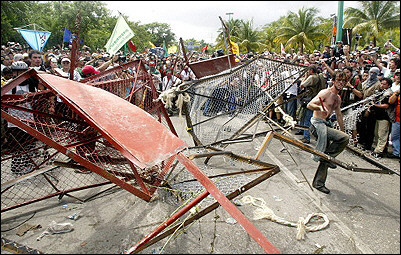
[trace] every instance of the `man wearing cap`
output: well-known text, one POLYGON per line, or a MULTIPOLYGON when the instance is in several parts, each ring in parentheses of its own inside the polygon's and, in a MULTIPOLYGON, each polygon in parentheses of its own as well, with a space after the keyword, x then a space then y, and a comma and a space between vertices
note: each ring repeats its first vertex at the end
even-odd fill
MULTIPOLYGON (((61 61, 61 68, 57 68, 56 70, 61 76, 69 79, 70 75, 70 68, 71 62, 69 58, 63 58, 61 61)), ((75 70, 74 71, 73 76, 73 80, 76 81, 80 81, 82 78, 80 74, 75 70)))
POLYGON ((91 76, 99 73, 101 71, 96 70, 93 66, 89 65, 87 65, 82 68, 82 74, 84 78, 87 78, 91 76))

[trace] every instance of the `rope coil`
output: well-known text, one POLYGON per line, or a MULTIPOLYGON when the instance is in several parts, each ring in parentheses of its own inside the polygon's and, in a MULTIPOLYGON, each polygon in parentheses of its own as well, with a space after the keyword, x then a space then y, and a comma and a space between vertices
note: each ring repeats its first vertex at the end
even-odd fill
POLYGON ((162 101, 166 108, 172 108, 173 106, 173 100, 177 95, 177 99, 175 104, 176 106, 179 110, 179 115, 181 118, 182 112, 182 107, 184 103, 185 102, 189 102, 191 98, 189 94, 185 92, 184 93, 180 93, 181 89, 181 86, 176 86, 178 87, 173 87, 169 89, 162 92, 157 99, 162 101))
POLYGON ((318 231, 326 228, 329 224, 328 218, 325 214, 321 213, 314 213, 310 214, 304 219, 303 217, 299 217, 299 219, 296 223, 288 221, 274 214, 272 210, 266 206, 266 202, 261 198, 255 198, 251 196, 247 195, 240 200, 245 204, 251 204, 258 207, 254 212, 254 220, 257 220, 265 218, 283 225, 285 225, 297 228, 297 232, 296 237, 297 240, 301 240, 305 238, 306 232, 318 231), (323 218, 324 223, 320 224, 321 225, 311 226, 307 224, 315 217, 323 218), (255 203, 257 200, 261 201, 260 204, 255 203))

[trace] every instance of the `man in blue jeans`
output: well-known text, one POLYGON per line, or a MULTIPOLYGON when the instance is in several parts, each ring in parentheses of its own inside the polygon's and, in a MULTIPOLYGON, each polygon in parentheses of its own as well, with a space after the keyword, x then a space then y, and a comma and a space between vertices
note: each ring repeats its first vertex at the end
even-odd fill
MULTIPOLYGON (((313 135, 317 137, 316 150, 335 157, 343 151, 348 143, 349 137, 344 131, 343 117, 341 111, 341 99, 338 94, 342 89, 346 81, 346 78, 344 72, 339 70, 335 72, 333 79, 333 84, 331 87, 322 90, 308 103, 307 108, 313 111, 313 115, 311 119, 311 123, 310 130, 313 135), (341 131, 336 129, 332 128, 329 118, 333 112, 335 112, 341 131)), ((336 165, 321 158, 313 154, 313 159, 320 162, 313 181, 312 186, 323 193, 329 194, 330 190, 325 185, 328 168, 336 168, 336 165)))
MULTIPOLYGON (((318 74, 318 70, 316 65, 312 64, 313 65, 308 66, 308 71, 304 80, 300 83, 299 88, 302 89, 306 89, 310 91, 307 94, 306 98, 313 98, 319 92, 319 88, 320 80, 318 74)), ((310 126, 310 121, 313 114, 313 110, 306 108, 304 114, 300 121, 300 125, 305 126, 309 128, 310 126)), ((303 135, 304 137, 300 140, 304 143, 310 144, 310 133, 308 129, 307 129, 303 131, 303 135)), ((300 107, 306 107, 304 106, 300 105, 302 106, 300 107)))

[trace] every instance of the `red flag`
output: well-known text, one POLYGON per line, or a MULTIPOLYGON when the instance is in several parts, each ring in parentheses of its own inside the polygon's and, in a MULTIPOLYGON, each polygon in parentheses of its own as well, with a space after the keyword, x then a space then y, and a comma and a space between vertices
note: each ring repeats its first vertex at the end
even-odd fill
POLYGON ((204 51, 207 49, 208 45, 207 43, 203 49, 201 50, 204 51))
POLYGON ((130 48, 133 52, 136 52, 137 48, 136 47, 131 40, 130 40, 128 44, 130 48))

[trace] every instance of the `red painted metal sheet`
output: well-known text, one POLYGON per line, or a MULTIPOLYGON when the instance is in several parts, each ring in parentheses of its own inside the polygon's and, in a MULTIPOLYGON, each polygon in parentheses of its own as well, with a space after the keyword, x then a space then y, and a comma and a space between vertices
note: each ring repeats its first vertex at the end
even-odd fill
POLYGON ((126 157, 142 168, 153 166, 163 161, 187 147, 186 143, 177 137, 161 123, 154 119, 151 115, 125 100, 113 94, 101 89, 78 82, 72 81, 49 74, 39 74, 37 75, 69 105, 80 113, 83 118, 87 121, 95 128, 126 157))
MULTIPOLYGON (((189 63, 189 65, 191 69, 194 73, 198 79, 203 77, 217 74, 230 68, 230 64, 227 55, 223 56, 222 56, 206 60, 195 62, 189 63)), ((236 65, 235 59, 233 54, 230 55, 231 68, 235 67, 236 65)))

